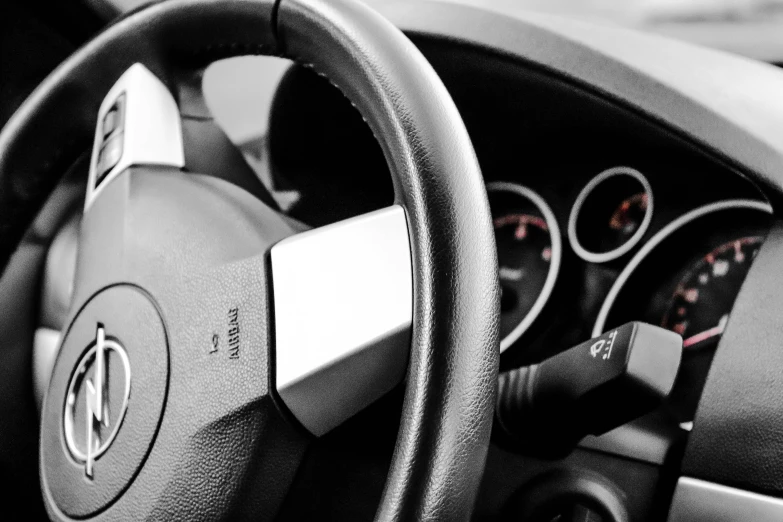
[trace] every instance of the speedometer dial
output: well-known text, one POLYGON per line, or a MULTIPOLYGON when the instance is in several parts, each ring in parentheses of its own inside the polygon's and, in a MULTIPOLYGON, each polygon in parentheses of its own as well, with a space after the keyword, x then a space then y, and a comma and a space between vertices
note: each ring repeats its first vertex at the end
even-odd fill
POLYGON ((683 336, 684 353, 677 380, 664 410, 686 427, 693 419, 714 354, 723 331, 729 323, 732 308, 770 224, 770 207, 764 203, 746 200, 715 202, 698 208, 675 220, 654 235, 637 253, 618 277, 600 311, 592 334, 598 335, 607 329, 634 320, 658 324, 683 336))
POLYGON ((558 225, 550 208, 540 196, 530 189, 516 184, 496 182, 487 185, 498 252, 499 275, 501 290, 501 351, 505 350, 521 337, 541 312, 553 289, 559 269, 561 256, 561 239, 558 225))
POLYGON ((683 348, 688 349, 702 349, 714 347, 725 329, 731 309, 751 264, 761 245, 763 238, 759 236, 739 238, 728 242, 711 251, 698 260, 686 273, 678 283, 662 321, 662 326, 683 336, 683 348))

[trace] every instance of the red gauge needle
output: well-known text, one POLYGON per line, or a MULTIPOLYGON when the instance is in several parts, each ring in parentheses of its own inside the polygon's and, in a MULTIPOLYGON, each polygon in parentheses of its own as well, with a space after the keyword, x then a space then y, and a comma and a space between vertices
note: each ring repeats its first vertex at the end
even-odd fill
POLYGON ((718 325, 714 327, 689 337, 683 341, 683 349, 700 343, 711 338, 722 335, 725 330, 728 318, 725 314, 720 320, 718 325))

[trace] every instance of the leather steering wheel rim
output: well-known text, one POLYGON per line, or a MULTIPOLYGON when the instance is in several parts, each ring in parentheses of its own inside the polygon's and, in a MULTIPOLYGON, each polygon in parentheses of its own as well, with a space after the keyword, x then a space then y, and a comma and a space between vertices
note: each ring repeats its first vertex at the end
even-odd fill
POLYGON ((380 143, 394 179, 396 201, 407 211, 414 277, 413 329, 403 414, 392 464, 376 520, 461 520, 470 516, 483 469, 491 429, 498 360, 498 287, 494 239, 482 176, 466 130, 448 92, 425 59, 405 36, 377 13, 352 0, 217 0, 195 1, 171 0, 149 6, 120 19, 69 58, 40 85, 0 133, 0 265, 4 266, 67 165, 89 147, 100 100, 120 74, 134 63, 141 62, 168 85, 176 97, 181 75, 201 70, 216 59, 248 54, 274 55, 292 59, 327 77, 358 108, 380 143))

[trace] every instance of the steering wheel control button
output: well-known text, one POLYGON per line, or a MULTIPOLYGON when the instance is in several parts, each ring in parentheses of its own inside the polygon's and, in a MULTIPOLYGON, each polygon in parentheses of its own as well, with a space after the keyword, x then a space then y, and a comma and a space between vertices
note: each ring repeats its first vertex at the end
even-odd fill
POLYGON ((104 139, 108 138, 114 131, 122 128, 123 124, 123 120, 124 102, 125 98, 124 94, 121 94, 111 108, 106 114, 103 119, 102 128, 104 139))
POLYGON ((108 288, 94 296, 80 311, 66 333, 42 411, 41 463, 44 491, 65 515, 74 518, 89 517, 103 510, 120 496, 134 479, 152 447, 166 400, 169 361, 166 332, 156 306, 143 291, 127 284, 108 288))
POLYGON ((123 151, 123 133, 118 133, 113 136, 104 144, 99 153, 97 167, 96 166, 97 175, 95 183, 96 188, 105 178, 109 172, 121 159, 123 151))
POLYGON ((96 136, 96 143, 100 143, 96 171, 95 188, 104 180, 106 176, 119 162, 123 153, 124 144, 123 127, 124 119, 125 97, 124 92, 117 99, 103 118, 101 128, 102 135, 99 140, 96 136))
POLYGON ((525 450, 544 457, 562 457, 571 451, 581 439, 588 435, 601 435, 649 412, 659 406, 672 390, 682 356, 682 338, 674 332, 640 322, 630 322, 539 363, 500 374, 496 417, 510 436, 522 444, 525 450))
POLYGON ((182 168, 184 164, 184 149, 179 109, 169 90, 155 75, 142 65, 138 63, 131 66, 117 81, 105 97, 98 112, 85 205, 86 212, 100 192, 115 177, 130 167, 148 165, 182 168))
POLYGON ((112 108, 107 114, 104 118, 103 123, 103 133, 104 139, 110 135, 114 131, 118 124, 119 118, 118 112, 116 108, 112 108))

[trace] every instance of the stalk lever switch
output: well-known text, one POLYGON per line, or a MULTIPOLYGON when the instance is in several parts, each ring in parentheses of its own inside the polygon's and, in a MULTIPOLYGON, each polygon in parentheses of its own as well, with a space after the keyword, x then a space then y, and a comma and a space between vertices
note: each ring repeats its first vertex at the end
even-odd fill
POLYGON ((496 418, 506 433, 531 454, 552 458, 561 457, 569 453, 584 436, 602 434, 645 414, 657 407, 671 392, 682 356, 682 339, 676 333, 641 322, 632 322, 617 328, 539 363, 500 374, 496 418))

